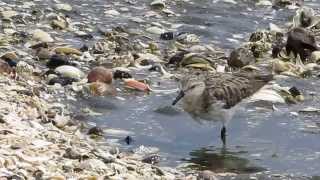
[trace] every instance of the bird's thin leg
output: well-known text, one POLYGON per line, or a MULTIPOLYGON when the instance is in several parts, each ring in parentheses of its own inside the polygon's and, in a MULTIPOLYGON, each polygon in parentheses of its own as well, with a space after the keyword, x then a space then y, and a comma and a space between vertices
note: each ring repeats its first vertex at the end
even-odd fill
POLYGON ((221 130, 221 139, 224 145, 226 144, 226 128, 224 124, 221 130))

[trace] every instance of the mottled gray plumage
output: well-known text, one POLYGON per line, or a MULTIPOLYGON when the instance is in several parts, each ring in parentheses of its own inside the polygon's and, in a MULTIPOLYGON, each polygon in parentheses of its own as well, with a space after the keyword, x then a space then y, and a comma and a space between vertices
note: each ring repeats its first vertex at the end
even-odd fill
MULTIPOLYGON (((222 121, 224 130, 225 132, 225 123, 231 119, 239 103, 244 99, 252 95, 268 82, 272 79, 272 75, 261 75, 254 73, 237 73, 233 74, 223 73, 195 73, 188 75, 181 80, 181 92, 173 104, 177 103, 180 99, 184 100, 182 104, 185 111, 189 113, 193 118, 211 121, 222 121)), ((221 132, 222 136, 225 133, 221 132)))

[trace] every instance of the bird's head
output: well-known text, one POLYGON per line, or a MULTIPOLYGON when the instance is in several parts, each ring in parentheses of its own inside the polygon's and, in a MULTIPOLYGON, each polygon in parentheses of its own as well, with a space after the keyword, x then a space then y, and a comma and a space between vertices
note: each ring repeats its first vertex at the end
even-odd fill
POLYGON ((202 95, 204 91, 206 86, 204 80, 204 76, 205 75, 196 73, 197 74, 188 75, 180 80, 180 88, 179 86, 180 91, 178 95, 174 101, 173 101, 172 105, 174 105, 180 100, 183 98, 191 99, 196 98, 197 98, 202 95))

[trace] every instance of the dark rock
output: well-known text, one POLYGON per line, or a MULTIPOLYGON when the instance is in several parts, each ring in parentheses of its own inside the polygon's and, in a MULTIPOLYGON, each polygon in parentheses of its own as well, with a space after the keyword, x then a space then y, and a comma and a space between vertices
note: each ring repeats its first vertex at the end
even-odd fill
POLYGON ((127 136, 124 140, 125 141, 127 145, 129 145, 134 141, 132 137, 131 136, 127 136))
POLYGON ((54 69, 60 66, 65 65, 73 65, 73 63, 71 63, 67 57, 62 55, 61 55, 56 54, 52 55, 46 65, 47 65, 48 68, 53 69, 54 69))
POLYGON ((249 39, 250 42, 255 42, 260 41, 263 37, 264 36, 263 32, 259 31, 252 33, 249 39))
POLYGON ((161 34, 160 35, 160 39, 163 40, 172 40, 174 37, 174 32, 166 32, 161 34))
POLYGON ((251 50, 250 50, 243 48, 239 48, 232 51, 228 60, 228 65, 232 67, 239 68, 243 67, 244 66, 249 65, 251 63, 255 62, 255 58, 251 50))
POLYGON ((84 52, 89 51, 89 48, 85 43, 80 49, 81 52, 84 52))
POLYGON ((90 128, 87 134, 90 135, 103 136, 104 132, 102 131, 104 130, 98 127, 92 127, 94 128, 90 128))
POLYGON ((298 53, 302 61, 305 61, 307 57, 311 54, 311 52, 318 50, 318 49, 314 35, 313 35, 309 32, 306 30, 302 28, 293 28, 288 34, 288 36, 286 44, 286 49, 287 55, 290 55, 291 52, 293 52, 294 56, 297 57, 298 53))
POLYGON ((16 61, 9 58, 2 58, 4 61, 8 63, 10 67, 16 67, 17 63, 16 61))
POLYGON ((300 19, 301 27, 305 27, 303 28, 310 26, 312 22, 312 16, 313 18, 312 14, 304 11, 302 11, 300 17, 300 19))
POLYGON ((88 33, 84 34, 78 34, 74 36, 76 37, 88 40, 89 39, 93 39, 93 35, 91 34, 86 34, 88 33))
POLYGON ((23 39, 27 39, 29 36, 30 35, 26 32, 22 31, 18 31, 14 33, 13 32, 13 36, 23 39))
POLYGON ((33 172, 33 176, 35 179, 36 180, 42 180, 43 178, 44 172, 40 170, 37 170, 33 172))
POLYGON ((132 78, 132 75, 127 72, 119 70, 116 70, 113 74, 113 78, 116 79, 123 79, 132 78))
POLYGON ((65 86, 74 83, 72 82, 77 82, 78 80, 73 78, 67 77, 54 77, 56 78, 52 78, 48 83, 48 85, 53 85, 57 83, 63 85, 61 86, 65 86))
POLYGON ((295 97, 302 94, 301 93, 295 86, 294 86, 290 88, 289 91, 293 97, 295 97))
POLYGON ((190 52, 185 51, 182 51, 178 52, 174 55, 171 57, 170 58, 167 64, 171 64, 177 66, 178 66, 183 59, 185 55, 189 53, 190 52))
POLYGON ((81 159, 81 155, 73 150, 74 149, 68 148, 65 150, 65 154, 63 156, 64 158, 73 159, 81 159))
POLYGON ((274 44, 272 47, 272 58, 277 58, 279 54, 282 50, 284 48, 285 44, 274 44))
POLYGON ((272 45, 272 58, 277 58, 279 54, 285 46, 286 44, 284 40, 284 34, 279 32, 277 32, 275 38, 275 40, 272 45))
POLYGON ((13 175, 8 177, 7 176, 7 180, 23 180, 26 179, 17 175, 13 175))
POLYGON ((149 155, 143 158, 142 161, 142 162, 150 164, 156 164, 160 162, 160 156, 157 154, 153 154, 149 155))
POLYGON ((293 5, 302 6, 304 1, 305 0, 274 0, 273 3, 273 8, 276 9, 282 8, 288 6, 293 5))
POLYGON ((30 46, 31 49, 37 49, 41 47, 44 48, 48 48, 48 43, 44 42, 43 42, 30 46))
POLYGON ((152 71, 160 72, 160 67, 157 65, 153 65, 152 67, 147 70, 152 71))

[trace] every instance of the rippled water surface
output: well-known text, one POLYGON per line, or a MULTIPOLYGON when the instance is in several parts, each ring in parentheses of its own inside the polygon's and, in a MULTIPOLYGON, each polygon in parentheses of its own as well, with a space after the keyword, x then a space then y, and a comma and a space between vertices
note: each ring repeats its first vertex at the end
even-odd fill
MULTIPOLYGON (((174 109, 170 105, 176 94, 172 93, 166 94, 162 93, 119 95, 124 99, 108 98, 91 98, 81 101, 82 107, 89 107, 98 112, 103 112, 102 116, 92 117, 88 120, 104 127, 128 131, 117 136, 110 133, 106 135, 109 140, 116 139, 123 144, 123 148, 134 148, 141 145, 159 147, 163 158, 161 165, 175 166, 182 162, 190 162, 195 163, 194 168, 209 169, 216 171, 253 172, 265 170, 271 170, 275 172, 286 172, 301 175, 320 175, 320 143, 319 114, 301 114, 297 116, 289 114, 308 106, 319 107, 319 96, 320 80, 315 79, 285 80, 278 81, 282 85, 295 86, 303 91, 306 97, 306 101, 298 105, 283 106, 275 105, 280 111, 273 111, 267 108, 261 108, 244 104, 244 106, 228 125, 228 137, 227 147, 223 148, 219 138, 221 124, 205 123, 201 124, 192 120, 189 116, 178 107, 174 109), (134 140, 133 144, 127 147, 121 140, 128 135, 132 136, 134 140)), ((259 28, 268 28, 269 23, 284 24, 293 13, 289 10, 274 10, 270 8, 257 8, 253 4, 243 3, 236 5, 204 0, 195 0, 190 3, 182 2, 177 3, 174 7, 175 12, 182 15, 178 17, 174 17, 168 20, 182 25, 178 30, 193 32, 200 36, 203 42, 213 42, 227 51, 237 46, 248 38, 249 34, 259 28)), ((93 5, 89 6, 82 11, 83 15, 95 13, 101 24, 114 23, 122 24, 130 23, 124 14, 118 19, 111 20, 103 16, 103 11, 109 7, 105 0, 90 1, 93 5)), ((159 74, 155 73, 149 76, 153 84, 153 89, 173 89, 177 88, 176 82, 159 78, 159 74)), ((143 1, 139 1, 136 9, 142 8, 147 5, 143 1)), ((308 2, 314 7, 319 5, 320 1, 308 2)), ((129 16, 139 15, 140 11, 130 11, 134 12, 129 16)), ((71 0, 76 4, 80 4, 84 1, 71 0)), ((142 72, 141 77, 145 77, 142 72)))

